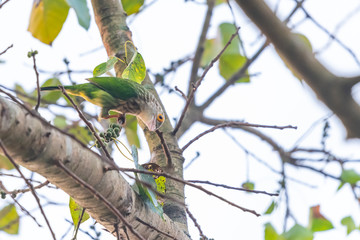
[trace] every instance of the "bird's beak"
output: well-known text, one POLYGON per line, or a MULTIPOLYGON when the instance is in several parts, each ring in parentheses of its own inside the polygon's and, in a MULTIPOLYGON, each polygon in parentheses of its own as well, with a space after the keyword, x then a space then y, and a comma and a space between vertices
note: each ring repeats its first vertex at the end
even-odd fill
POLYGON ((155 131, 157 129, 156 122, 156 118, 151 119, 149 122, 146 123, 146 124, 150 131, 155 131))

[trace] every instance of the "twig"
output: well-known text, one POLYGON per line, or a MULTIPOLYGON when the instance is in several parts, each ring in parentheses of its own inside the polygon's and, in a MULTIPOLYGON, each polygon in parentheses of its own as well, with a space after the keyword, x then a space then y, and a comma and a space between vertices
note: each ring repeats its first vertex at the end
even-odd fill
POLYGON ((0 4, 0 8, 2 8, 4 4, 5 4, 11 0, 5 0, 4 2, 0 4))
POLYGON ((197 151, 196 154, 196 156, 192 158, 188 164, 183 168, 186 169, 200 156, 200 152, 197 151))
POLYGON ((188 181, 177 178, 171 175, 165 173, 161 173, 146 171, 130 168, 123 168, 117 167, 118 170, 124 172, 129 172, 140 173, 149 174, 157 176, 163 176, 165 177, 176 181, 187 185, 202 191, 207 194, 209 195, 217 198, 224 202, 228 203, 230 205, 242 210, 242 211, 251 213, 257 216, 261 216, 256 211, 245 208, 238 205, 214 193, 202 187, 188 181))
POLYGON ((172 165, 172 160, 170 151, 165 140, 163 136, 163 133, 161 131, 157 130, 154 132, 156 132, 160 139, 163 150, 167 159, 167 167, 171 167, 172 165))
POLYGON ((96 132, 93 126, 86 118, 78 107, 70 97, 63 86, 58 86, 59 88, 66 97, 71 103, 76 111, 77 111, 79 116, 85 123, 93 134, 96 139, 99 143, 106 156, 111 160, 113 161, 113 159, 110 154, 107 150, 105 146, 101 140, 99 136, 96 132))
POLYGON ((195 226, 198 230, 199 231, 199 235, 203 238, 200 239, 204 240, 208 239, 204 234, 201 228, 196 219, 192 214, 188 208, 187 207, 185 208, 188 215, 193 222, 195 226))
POLYGON ((315 25, 327 34, 328 34, 330 38, 331 38, 335 41, 342 47, 351 55, 358 66, 360 66, 360 62, 355 53, 341 41, 335 36, 331 33, 323 26, 311 16, 307 10, 302 6, 301 5, 301 10, 303 11, 306 16, 306 18, 310 19, 315 25))
POLYGON ((137 221, 146 226, 149 228, 150 228, 158 232, 163 235, 172 239, 177 239, 173 236, 172 236, 169 234, 163 231, 162 231, 148 223, 144 221, 137 217, 136 216, 136 221, 137 221))
POLYGON ((5 192, 5 193, 10 195, 10 196, 16 204, 20 207, 21 211, 22 211, 27 215, 33 219, 36 224, 40 227, 42 227, 42 225, 38 223, 38 222, 35 217, 31 215, 29 211, 24 208, 16 199, 15 196, 13 196, 12 192, 9 192, 5 187, 1 181, 0 182, 0 189, 5 192))
POLYGON ((249 192, 259 194, 263 194, 271 196, 279 196, 279 194, 277 193, 269 193, 265 191, 251 190, 243 188, 236 187, 232 187, 224 184, 213 183, 209 181, 195 180, 186 180, 193 183, 196 183, 212 185, 218 187, 222 187, 224 188, 236 190, 249 192))
POLYGON ((37 93, 37 103, 35 107, 35 111, 38 112, 38 109, 40 105, 41 97, 40 90, 39 79, 39 75, 36 64, 36 60, 35 56, 38 52, 35 50, 36 51, 32 51, 28 53, 28 57, 32 57, 33 61, 33 68, 35 72, 36 76, 37 93))
POLYGON ((351 18, 357 14, 360 10, 360 6, 359 4, 356 8, 352 8, 354 9, 348 14, 338 23, 334 29, 334 30, 329 37, 328 41, 321 49, 317 50, 317 53, 319 53, 323 51, 329 47, 333 41, 335 39, 331 36, 335 36, 338 33, 342 26, 346 24, 350 19, 351 18))
MULTIPOLYGON (((0 55, 4 54, 5 53, 11 48, 13 47, 13 44, 10 45, 10 46, 5 49, 5 50, 0 53, 0 55)), ((6 3, 5 1, 3 4, 0 5, 2 5, 6 3)), ((1 7, 0 6, 0 8, 1 8, 1 7)))
POLYGON ((191 71, 188 89, 188 93, 186 94, 190 95, 191 93, 191 87, 196 81, 198 77, 198 72, 201 60, 204 50, 204 46, 206 39, 207 32, 209 28, 212 15, 215 4, 215 0, 210 0, 206 2, 208 6, 203 25, 202 29, 197 46, 194 57, 191 71))
POLYGON ((114 227, 116 235, 116 239, 119 240, 120 240, 119 230, 118 227, 118 223, 114 224, 114 227))
POLYGON ((1 139, 0 142, 0 146, 2 150, 5 155, 14 166, 18 172, 24 180, 28 186, 37 203, 42 214, 50 231, 52 236, 54 240, 56 240, 55 234, 54 233, 47 218, 43 209, 41 205, 40 200, 37 195, 33 187, 33 186, 28 179, 24 176, 19 167, 8 153, 1 139))
POLYGON ((240 70, 235 73, 234 73, 232 77, 231 77, 213 94, 199 107, 204 110, 205 109, 218 97, 223 93, 224 93, 226 89, 237 81, 237 80, 245 75, 247 70, 254 61, 256 60, 269 44, 268 42, 265 42, 258 50, 253 56, 253 57, 247 60, 241 68, 240 70))
POLYGON ((199 79, 198 80, 194 85, 189 95, 184 108, 178 122, 173 131, 172 134, 175 135, 179 129, 181 125, 187 111, 194 97, 194 94, 197 89, 200 85, 202 81, 206 75, 209 70, 211 69, 214 64, 221 56, 227 48, 231 43, 234 38, 236 37, 239 30, 239 28, 237 28, 236 32, 233 34, 232 35, 229 40, 224 47, 219 53, 210 63, 206 68, 199 79))
POLYGON ((72 240, 76 240, 78 231, 83 217, 85 212, 85 208, 82 208, 82 211, 79 219, 76 226, 74 236, 72 240))
POLYGON ((129 228, 131 232, 141 240, 145 240, 130 224, 115 206, 113 206, 111 202, 100 193, 92 186, 77 176, 66 167, 63 162, 57 160, 56 165, 58 166, 69 176, 75 180, 78 183, 87 189, 100 200, 104 203, 104 205, 122 221, 125 226, 129 228))
POLYGON ((191 140, 183 147, 182 148, 183 151, 188 147, 194 142, 203 136, 207 134, 216 130, 216 129, 229 127, 238 126, 254 127, 267 128, 271 128, 278 129, 282 130, 287 128, 298 129, 296 128, 298 127, 289 125, 285 126, 267 125, 258 124, 254 124, 243 122, 230 121, 230 122, 225 123, 217 125, 201 133, 197 136, 191 140))
MULTIPOLYGON (((223 86, 222 86, 211 96, 199 107, 203 110, 206 108, 230 86, 234 84, 239 78, 243 77, 246 73, 246 71, 255 60, 256 60, 269 44, 270 43, 266 40, 263 44, 253 56, 252 58, 248 59, 238 72, 235 73, 230 79, 225 82, 223 86)), ((304 1, 305 0, 300 0, 302 1, 297 2, 297 4, 286 19, 285 18, 284 23, 287 23, 295 13, 302 5, 304 1)))
POLYGON ((183 98, 187 101, 187 98, 185 94, 176 86, 175 85, 175 90, 179 92, 183 98))
MULTIPOLYGON (((25 193, 31 191, 30 188, 26 188, 28 189, 22 189, 14 190, 10 192, 7 193, 12 194, 25 193)), ((47 179, 46 181, 32 188, 36 189, 39 189, 49 184, 50 183, 47 179)))

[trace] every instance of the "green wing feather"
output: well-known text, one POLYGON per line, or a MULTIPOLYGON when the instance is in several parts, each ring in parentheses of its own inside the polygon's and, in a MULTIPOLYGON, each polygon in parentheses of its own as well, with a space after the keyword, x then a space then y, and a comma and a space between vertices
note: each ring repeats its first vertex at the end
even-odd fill
POLYGON ((94 77, 96 78, 92 78, 86 79, 91 83, 93 84, 97 87, 110 94, 112 97, 123 100, 127 100, 131 98, 135 98, 138 97, 139 91, 141 91, 143 87, 139 84, 133 81, 127 79, 123 79, 114 77, 94 77))
MULTIPOLYGON (((102 107, 107 106, 112 106, 116 101, 113 96, 93 84, 87 83, 83 84, 81 84, 69 86, 63 86, 70 95, 79 96, 83 98, 87 101, 91 103, 102 107)), ((41 90, 44 91, 57 91, 61 90, 58 87, 54 86, 50 86, 46 87, 42 87, 41 90)))

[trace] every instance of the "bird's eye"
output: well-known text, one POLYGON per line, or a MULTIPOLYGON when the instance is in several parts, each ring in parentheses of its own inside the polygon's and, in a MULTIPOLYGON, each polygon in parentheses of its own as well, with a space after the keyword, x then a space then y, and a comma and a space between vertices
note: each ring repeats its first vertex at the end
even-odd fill
POLYGON ((162 122, 164 121, 164 116, 162 114, 158 114, 157 117, 157 121, 162 122))

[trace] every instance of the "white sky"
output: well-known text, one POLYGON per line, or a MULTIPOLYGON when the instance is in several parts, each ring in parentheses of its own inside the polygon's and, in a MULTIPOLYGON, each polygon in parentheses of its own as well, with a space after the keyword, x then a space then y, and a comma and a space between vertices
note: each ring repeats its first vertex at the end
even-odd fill
MULTIPOLYGON (((281 61, 272 47, 268 47, 252 67, 249 72, 260 74, 251 79, 251 84, 240 84, 233 87, 206 111, 207 116, 223 119, 242 119, 252 123, 275 125, 296 125, 299 130, 262 130, 270 136, 286 149, 291 149, 296 141, 314 122, 328 114, 329 110, 320 103, 309 88, 294 78, 281 61)), ((21 84, 29 91, 35 88, 35 76, 32 66, 32 61, 26 57, 28 50, 38 50, 37 65, 39 69, 50 71, 62 71, 67 70, 62 62, 65 57, 70 60, 70 67, 74 70, 91 69, 108 58, 104 50, 81 56, 80 55, 101 46, 102 42, 93 18, 88 33, 78 25, 74 11, 70 10, 69 16, 60 34, 51 48, 32 38, 30 33, 26 32, 32 1, 12 0, 0 10, 0 51, 14 43, 13 48, 0 57, 7 64, 0 64, 0 83, 11 88, 16 83, 21 84)), ((172 62, 192 53, 197 43, 205 12, 203 5, 176 0, 170 1, 160 0, 136 18, 130 26, 134 42, 143 56, 148 67, 153 72, 160 72, 172 62)), ((185 179, 200 179, 239 187, 247 178, 246 168, 250 169, 249 177, 255 184, 256 189, 271 192, 277 190, 277 182, 280 178, 249 156, 247 167, 246 155, 222 130, 218 130, 196 142, 185 151, 186 165, 199 151, 201 155, 185 172, 185 179)), ((304 170, 288 168, 288 175, 317 186, 317 189, 310 189, 300 184, 288 181, 291 208, 300 224, 307 226, 309 207, 320 203, 322 212, 338 229, 316 234, 314 240, 337 239, 355 240, 360 238, 359 230, 346 237, 346 229, 340 225, 341 218, 351 214, 356 223, 360 225, 359 208, 347 186, 336 194, 337 182, 314 175, 304 170)), ((270 216, 256 217, 228 205, 191 188, 186 188, 186 201, 201 227, 205 235, 216 240, 263 239, 263 224, 270 221, 281 233, 284 213, 283 204, 280 210, 270 216)), ((308 0, 305 7, 313 16, 330 31, 349 13, 360 4, 355 0, 342 1, 308 0)), ((346 75, 359 74, 359 67, 344 49, 334 43, 325 51, 317 56, 335 73, 346 75)), ((344 141, 345 133, 336 118, 332 118, 330 137, 327 143, 329 149, 343 158, 360 159, 358 140, 344 141)), ((240 143, 274 168, 280 169, 279 158, 266 143, 241 131, 229 131, 240 143)), ((262 214, 274 198, 262 195, 248 194, 208 187, 222 196, 262 214)), ((0 232, 0 239, 25 239, 36 234, 38 240, 51 238, 39 211, 34 210, 37 219, 44 227, 40 228, 28 217, 21 218, 20 236, 10 236, 0 232)), ((233 3, 234 12, 238 13, 237 23, 242 27, 240 31, 244 42, 253 43, 245 46, 250 57, 264 40, 257 40, 259 33, 233 3)), ((360 31, 357 24, 360 20, 360 14, 356 14, 337 34, 343 42, 359 56, 360 31)), ((46 207, 48 217, 59 240, 69 226, 63 219, 71 219, 66 207, 58 207, 46 207)), ((309 38, 315 50, 320 49, 327 41, 328 37, 307 20, 296 29, 309 38)), ((197 102, 203 101, 224 81, 219 77, 217 68, 212 68, 199 89, 197 102)), ((168 95, 165 90, 161 96, 170 117, 179 117, 183 104, 182 99, 175 95, 168 95)), ((215 11, 208 37, 214 37, 219 23, 234 20, 225 4, 215 11)), ((185 91, 191 65, 186 63, 177 73, 169 78, 171 87, 177 86, 185 91)), ((320 146, 322 125, 320 123, 304 141, 302 146, 320 146)), ((210 127, 196 123, 180 140, 181 147, 199 133, 210 127)), ((51 191, 50 197, 47 188, 38 192, 54 200, 67 203, 68 197, 60 191, 51 191)), ((293 7, 294 0, 282 0, 278 12, 283 19, 293 7)), ((35 209, 35 202, 29 193, 20 199, 27 209, 35 209)), ((324 168, 335 175, 340 175, 339 166, 332 164, 324 168)), ((6 186, 24 186, 21 181, 8 182, 7 178, 0 177, 6 186)), ((148 151, 143 140, 143 150, 140 154, 140 159, 145 163, 148 158, 148 151)), ((198 232, 189 219, 189 226, 193 239, 198 239, 198 232)), ((89 75, 73 75, 74 81, 81 82, 89 75)), ((295 23, 304 18, 300 12, 293 17, 295 23)), ((40 74, 41 83, 48 79, 50 74, 40 74)), ((102 240, 114 238, 102 231, 102 240)), ((127 161, 121 161, 120 166, 131 166, 127 161)), ((77 239, 90 239, 81 233, 77 239)), ((7 201, 0 202, 0 207, 11 201, 7 197, 7 201)), ((277 1, 269 1, 273 7, 277 1)), ((68 84, 66 76, 62 83, 68 84)), ((45 116, 50 116, 47 112, 43 111, 45 116)), ((89 109, 98 110, 89 105, 89 109)), ((293 226, 291 220, 287 226, 293 226)))

